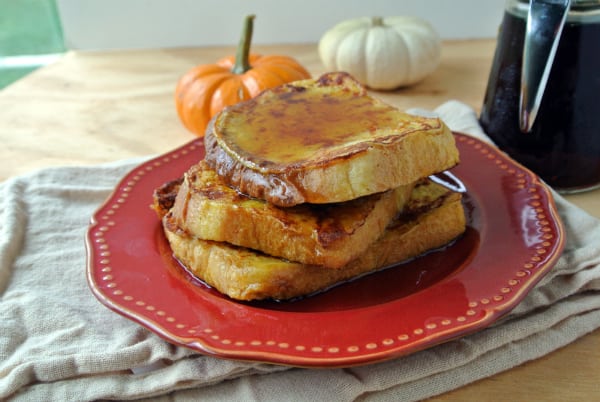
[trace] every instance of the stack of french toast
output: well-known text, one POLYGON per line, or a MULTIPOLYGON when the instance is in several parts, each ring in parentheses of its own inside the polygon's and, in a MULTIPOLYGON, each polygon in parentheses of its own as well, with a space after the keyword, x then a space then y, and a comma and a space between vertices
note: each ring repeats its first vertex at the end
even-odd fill
POLYGON ((346 73, 327 73, 318 78, 295 82, 265 91, 253 99, 228 107, 213 118, 205 134, 205 157, 187 171, 184 176, 162 186, 154 193, 154 207, 162 221, 163 229, 175 257, 196 277, 225 295, 237 300, 290 299, 320 292, 338 284, 407 260, 447 244, 465 231, 465 219, 460 193, 432 181, 429 177, 459 164, 459 155, 452 133, 440 119, 408 115, 369 95, 364 87, 346 73))

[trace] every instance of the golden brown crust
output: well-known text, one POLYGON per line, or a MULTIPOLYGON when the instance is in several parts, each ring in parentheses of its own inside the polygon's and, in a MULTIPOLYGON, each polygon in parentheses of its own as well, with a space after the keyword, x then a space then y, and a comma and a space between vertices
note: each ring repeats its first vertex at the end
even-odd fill
POLYGON ((260 250, 267 254, 306 264, 320 265, 330 268, 340 268, 365 251, 369 245, 382 235, 389 222, 400 212, 410 196, 413 185, 402 186, 392 190, 341 203, 321 205, 304 204, 288 208, 277 207, 262 200, 254 199, 243 195, 228 186, 205 162, 201 161, 185 174, 173 206, 170 219, 179 227, 199 239, 228 242, 234 245, 260 250))
POLYGON ((280 206, 291 206, 306 202, 313 203, 341 202, 405 185, 456 165, 459 158, 453 135, 440 119, 407 115, 372 97, 351 77, 342 73, 329 73, 316 80, 299 81, 266 91, 253 99, 227 108, 212 120, 205 136, 206 160, 227 182, 242 192, 280 206), (328 109, 318 118, 313 118, 321 109, 328 109))
MULTIPOLYGON (((378 269, 419 255, 427 251, 443 246, 465 231, 465 219, 460 194, 441 191, 432 200, 442 200, 439 205, 425 212, 420 213, 408 220, 400 221, 391 226, 380 239, 369 247, 367 251, 344 267, 336 270, 286 261, 244 248, 230 245, 226 243, 201 240, 177 230, 173 227, 169 214, 164 217, 165 232, 175 256, 196 276, 219 291, 235 299, 244 300, 267 299, 288 299, 313 293, 330 287, 336 284, 378 269)), ((433 194, 421 189, 421 195, 433 194)), ((424 203, 416 203, 422 207, 424 203)))
POLYGON ((151 205, 151 207, 156 213, 160 219, 169 212, 175 203, 175 200, 180 188, 183 178, 179 178, 165 183, 155 190, 153 194, 153 202, 151 205))

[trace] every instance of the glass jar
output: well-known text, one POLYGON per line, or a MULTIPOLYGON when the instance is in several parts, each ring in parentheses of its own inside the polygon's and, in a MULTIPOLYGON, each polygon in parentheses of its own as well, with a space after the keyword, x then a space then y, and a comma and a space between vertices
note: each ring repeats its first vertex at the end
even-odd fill
POLYGON ((554 50, 553 57, 549 57, 547 76, 540 83, 540 99, 528 127, 523 127, 523 97, 533 99, 530 86, 522 81, 526 74, 524 66, 539 70, 546 65, 545 56, 534 53, 524 58, 524 49, 528 30, 533 37, 554 33, 555 28, 544 19, 526 29, 530 5, 528 1, 511 0, 506 3, 505 12, 498 38, 496 50, 480 117, 480 123, 489 136, 501 149, 536 173, 547 183, 559 192, 568 193, 600 187, 600 0, 590 1, 580 1, 572 0, 554 50))

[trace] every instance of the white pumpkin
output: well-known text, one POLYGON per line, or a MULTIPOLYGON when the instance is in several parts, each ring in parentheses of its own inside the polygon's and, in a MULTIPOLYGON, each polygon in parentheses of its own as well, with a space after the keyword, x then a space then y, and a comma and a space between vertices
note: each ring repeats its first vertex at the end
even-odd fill
POLYGON ((363 84, 373 89, 387 90, 410 85, 420 81, 435 70, 439 63, 441 52, 441 42, 438 34, 428 22, 416 17, 399 16, 383 18, 377 17, 352 19, 339 23, 325 33, 319 43, 319 56, 328 71, 347 71, 363 84))

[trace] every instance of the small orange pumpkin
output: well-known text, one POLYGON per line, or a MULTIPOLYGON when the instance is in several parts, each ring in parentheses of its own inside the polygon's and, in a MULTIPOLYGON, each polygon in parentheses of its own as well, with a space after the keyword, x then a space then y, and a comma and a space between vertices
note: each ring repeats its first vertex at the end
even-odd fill
POLYGON ((199 136, 203 136, 207 125, 211 118, 225 107, 256 96, 262 91, 285 83, 303 79, 310 78, 308 71, 293 58, 281 55, 267 55, 249 54, 252 33, 254 16, 250 15, 246 17, 241 37, 235 57, 231 56, 219 60, 214 64, 207 64, 194 67, 180 78, 175 91, 175 101, 179 118, 187 129, 199 136))

